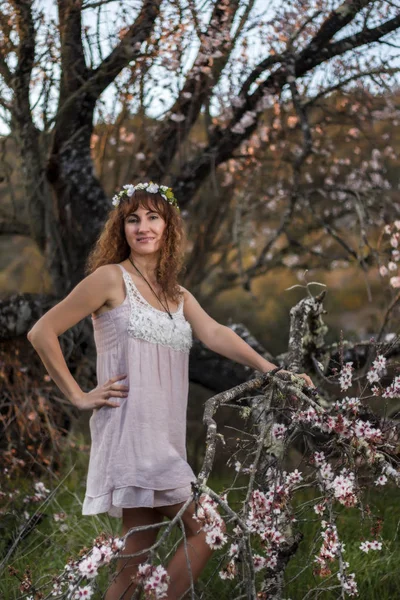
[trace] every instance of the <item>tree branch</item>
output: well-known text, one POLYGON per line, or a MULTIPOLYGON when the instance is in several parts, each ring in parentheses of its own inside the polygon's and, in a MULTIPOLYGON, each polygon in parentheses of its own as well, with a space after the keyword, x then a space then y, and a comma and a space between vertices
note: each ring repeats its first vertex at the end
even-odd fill
POLYGON ((111 84, 123 68, 140 55, 140 47, 142 43, 147 40, 153 29, 156 18, 158 17, 162 0, 144 0, 141 10, 135 22, 121 41, 103 61, 91 74, 89 79, 90 91, 90 95, 96 98, 111 84))
MULTIPOLYGON (((259 118, 263 110, 263 100, 266 96, 279 93, 287 81, 287 66, 284 64, 263 82, 251 96, 247 96, 241 107, 237 109, 228 125, 222 130, 218 127, 214 130, 208 146, 194 158, 188 161, 183 167, 173 182, 173 186, 181 200, 180 202, 183 207, 190 202, 194 192, 209 174, 211 169, 232 157, 233 153, 257 128, 259 118), (245 123, 240 121, 249 116, 245 123)), ((344 53, 351 49, 376 41, 381 37, 397 29, 400 25, 400 15, 371 30, 365 30, 355 35, 333 44, 327 44, 324 48, 320 48, 322 40, 326 40, 329 32, 333 35, 337 32, 340 22, 344 27, 348 22, 349 16, 342 17, 335 14, 330 17, 310 44, 294 60, 294 73, 296 78, 302 77, 309 71, 333 57, 344 53)))
MULTIPOLYGON (((149 178, 159 181, 167 171, 176 153, 178 144, 182 144, 187 137, 193 125, 197 120, 203 105, 207 102, 229 59, 234 46, 229 33, 240 4, 239 0, 235 0, 227 4, 215 3, 207 29, 207 34, 203 34, 198 53, 192 68, 188 74, 185 83, 174 104, 167 114, 167 118, 160 126, 153 136, 153 146, 159 150, 147 169, 149 178), (178 114, 180 120, 176 121, 172 118, 178 114)), ((145 140, 140 150, 146 154, 145 140)))
POLYGON ((81 19, 82 5, 81 0, 76 1, 66 0, 58 0, 58 7, 60 26, 61 54, 61 61, 62 71, 59 100, 62 104, 66 96, 80 88, 83 82, 87 81, 89 71, 86 65, 82 39, 82 24, 81 19))

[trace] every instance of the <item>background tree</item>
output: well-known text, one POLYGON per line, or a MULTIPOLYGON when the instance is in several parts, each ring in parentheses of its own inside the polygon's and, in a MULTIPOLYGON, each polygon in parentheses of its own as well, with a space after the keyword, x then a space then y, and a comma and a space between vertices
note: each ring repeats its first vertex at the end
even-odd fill
MULTIPOLYGON (((145 1, 141 3, 63 0, 46 3, 15 0, 1 4, 0 104, 6 129, 2 143, 2 203, 0 228, 3 235, 22 234, 32 238, 44 256, 52 294, 15 294, 1 300, 0 335, 7 355, 9 341, 17 342, 52 303, 65 296, 82 277, 85 259, 110 208, 110 196, 125 182, 152 178, 173 186, 188 226, 190 245, 184 283, 203 300, 239 285, 252 294, 252 280, 280 266, 301 273, 307 268, 336 269, 342 264, 360 265, 364 272, 380 262, 377 227, 391 222, 397 215, 396 124, 399 117, 397 83, 398 63, 396 38, 400 19, 395 2, 293 2, 277 4, 269 14, 255 2, 179 2, 145 1)), ((248 378, 245 368, 219 360, 197 342, 191 358, 191 379, 219 391, 248 378)), ((93 362, 87 354, 92 342, 90 323, 83 323, 62 336, 63 350, 75 375, 93 379, 93 362)), ((310 331, 311 342, 295 366, 303 371, 316 368, 310 349, 318 347, 318 332, 310 331)), ((248 331, 238 325, 237 330, 264 353, 248 331)), ((286 351, 278 362, 288 362, 286 351)))
MULTIPOLYGON (((96 119, 99 123, 112 105, 117 108, 116 123, 128 113, 139 115, 135 154, 114 185, 145 177, 155 180, 167 180, 174 188, 190 224, 194 214, 203 222, 199 238, 193 237, 195 259, 215 235, 222 222, 229 226, 236 180, 225 172, 253 156, 251 168, 254 173, 258 155, 269 149, 285 170, 285 186, 279 176, 274 189, 262 179, 264 209, 269 198, 280 200, 279 219, 272 236, 264 242, 251 269, 243 269, 240 227, 252 196, 246 188, 246 198, 236 198, 234 252, 237 263, 233 272, 227 269, 224 254, 218 261, 222 287, 241 280, 245 283, 265 269, 268 252, 303 212, 320 205, 326 195, 338 205, 335 223, 350 212, 360 220, 362 230, 375 196, 368 202, 364 192, 385 187, 383 177, 363 186, 364 173, 353 164, 347 171, 336 164, 336 172, 330 172, 326 164, 334 159, 334 145, 320 141, 327 135, 328 112, 343 110, 347 103, 322 102, 334 92, 360 88, 360 105, 347 107, 362 123, 369 114, 361 109, 367 95, 378 94, 397 71, 394 39, 400 20, 393 3, 345 1, 342 5, 295 1, 277 6, 273 14, 264 16, 255 2, 209 2, 198 7, 194 2, 168 3, 152 1, 140 3, 60 1, 56 4, 14 0, 3 4, 1 11, 2 50, 0 65, 2 79, 1 104, 19 155, 25 215, 4 211, 2 231, 30 233, 44 254, 56 297, 64 295, 82 278, 84 260, 111 205, 94 169, 90 145, 96 119), (305 161, 322 160, 325 164, 316 186, 304 186, 305 161), (202 126, 204 142, 195 146, 190 141, 194 129, 202 126), (160 114, 150 123, 146 118, 156 105, 160 114), (286 134, 289 128, 294 135, 293 145, 286 134), (346 188, 338 191, 336 182, 341 180, 346 188), (261 124, 269 117, 271 126, 261 124)), ((333 218, 321 211, 312 229, 333 218)), ((345 254, 364 260, 350 245, 342 244, 345 254)), ((188 271, 193 284, 199 284, 192 266, 188 271)), ((208 260, 197 272, 202 281, 208 260)), ((375 171, 382 167, 375 153, 375 171)))

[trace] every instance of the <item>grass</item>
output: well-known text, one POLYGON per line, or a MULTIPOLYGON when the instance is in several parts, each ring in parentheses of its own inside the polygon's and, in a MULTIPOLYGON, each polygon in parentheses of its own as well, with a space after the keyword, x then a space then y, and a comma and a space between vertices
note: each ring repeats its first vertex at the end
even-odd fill
MULTIPOLYGON (((81 515, 81 504, 84 496, 88 457, 87 453, 81 450, 84 439, 78 437, 75 449, 64 453, 63 472, 57 479, 51 476, 41 479, 51 491, 60 484, 50 501, 41 506, 37 504, 24 504, 23 496, 33 493, 33 483, 27 478, 7 482, 15 494, 6 512, 2 514, 0 544, 0 562, 18 532, 18 527, 25 522, 24 510, 31 515, 38 510, 42 518, 37 526, 21 541, 8 561, 8 566, 16 571, 7 569, 0 576, 0 598, 6 600, 16 600, 30 595, 19 590, 25 571, 29 567, 32 581, 37 585, 36 589, 45 591, 51 589, 51 577, 61 573, 69 557, 77 558, 83 547, 90 548, 94 539, 103 532, 112 535, 120 535, 121 520, 112 518, 105 514, 89 517, 81 515), (53 514, 65 512, 67 516, 66 521, 55 521, 53 514)), ((375 599, 384 600, 398 597, 400 586, 400 548, 397 532, 400 521, 399 490, 388 487, 369 490, 364 505, 366 518, 361 521, 359 508, 340 509, 337 522, 340 539, 345 543, 344 559, 350 563, 349 572, 355 572, 360 595, 363 600, 375 599), (371 552, 366 554, 359 549, 360 542, 365 539, 375 539, 371 532, 371 519, 367 517, 369 511, 382 520, 382 537, 384 544, 381 552, 371 552)), ((329 600, 340 596, 338 589, 329 592, 329 587, 338 583, 336 576, 325 580, 313 575, 313 560, 321 545, 318 522, 313 511, 313 497, 310 491, 302 491, 295 497, 295 502, 303 507, 300 518, 295 527, 301 530, 304 536, 297 553, 291 560, 286 571, 284 598, 294 600, 306 598, 321 598, 329 600)), ((222 580, 217 575, 219 569, 227 562, 224 552, 230 546, 225 546, 224 551, 215 552, 196 585, 196 591, 208 599, 228 600, 239 595, 236 581, 222 580)), ((102 598, 113 566, 100 569, 98 577, 91 582, 95 587, 94 599, 102 598)), ((213 478, 208 483, 216 492, 221 492, 229 482, 213 478)), ((233 509, 238 508, 241 500, 240 492, 229 493, 229 502, 233 509)), ((177 528, 166 549, 160 553, 160 558, 164 558, 166 554, 180 538, 177 528)), ((262 571, 256 575, 260 582, 262 575, 262 571)))
MULTIPOLYGON (((389 487, 369 489, 364 498, 365 519, 361 519, 360 508, 347 508, 340 506, 337 522, 338 534, 345 547, 343 557, 349 564, 348 573, 355 573, 360 598, 386 600, 399 597, 400 581, 400 543, 398 537, 400 518, 399 489, 389 487), (381 551, 371 551, 367 554, 359 549, 361 541, 376 539, 372 528, 379 522, 375 519, 381 519, 381 537, 383 544, 381 551), (376 518, 367 518, 370 511, 376 518)), ((320 525, 318 521, 310 522, 315 516, 311 504, 303 517, 305 522, 299 522, 298 526, 304 536, 297 553, 290 562, 286 572, 287 597, 293 600, 302 599, 317 586, 321 586, 321 596, 314 592, 308 598, 321 598, 329 600, 340 596, 337 590, 330 592, 323 588, 338 584, 336 575, 327 581, 313 575, 313 566, 308 566, 321 547, 321 539, 319 535, 320 525)), ((297 501, 312 500, 303 494, 297 501)))

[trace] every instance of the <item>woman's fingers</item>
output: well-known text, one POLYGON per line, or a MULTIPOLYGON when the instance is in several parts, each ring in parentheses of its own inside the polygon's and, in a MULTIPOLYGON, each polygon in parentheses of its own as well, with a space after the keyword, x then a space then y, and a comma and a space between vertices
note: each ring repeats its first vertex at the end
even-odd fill
POLYGON ((115 408, 120 406, 120 403, 118 402, 114 402, 108 401, 106 400, 102 406, 109 406, 115 408))
POLYGON ((315 388, 316 387, 313 383, 310 377, 305 373, 299 374, 293 373, 290 371, 286 370, 282 370, 278 372, 277 375, 279 375, 279 373, 286 373, 293 374, 304 379, 307 384, 308 385, 315 388))
POLYGON ((298 375, 303 378, 309 386, 314 387, 315 387, 311 379, 307 374, 303 373, 303 374, 298 375))
POLYGON ((125 374, 121 374, 123 375, 118 375, 111 377, 108 381, 108 383, 112 383, 111 384, 122 379, 124 379, 129 375, 125 374))
POLYGON ((125 397, 129 394, 125 391, 120 391, 110 388, 105 390, 104 389, 103 393, 105 396, 106 397, 125 397))
POLYGON ((122 397, 126 397, 128 394, 129 386, 121 384, 117 385, 112 382, 118 379, 124 378, 127 376, 118 376, 110 379, 104 386, 103 393, 108 394, 108 396, 122 397))
POLYGON ((110 400, 110 398, 124 398, 128 396, 129 386, 121 384, 117 385, 116 382, 127 377, 127 374, 122 374, 111 377, 108 381, 103 387, 103 393, 104 400, 101 406, 109 406, 115 408, 120 406, 120 402, 110 400))

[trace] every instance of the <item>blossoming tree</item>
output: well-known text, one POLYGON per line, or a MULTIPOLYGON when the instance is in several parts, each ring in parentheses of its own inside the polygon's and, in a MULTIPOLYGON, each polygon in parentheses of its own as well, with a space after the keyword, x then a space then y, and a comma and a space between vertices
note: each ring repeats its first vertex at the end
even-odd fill
MULTIPOLYGON (((115 186, 143 177, 171 185, 190 222, 200 210, 204 222, 198 244, 205 248, 203 236, 218 243, 222 220, 229 223, 233 205, 237 205, 233 227, 239 264, 231 273, 221 256, 219 278, 222 288, 241 282, 248 285, 251 278, 261 274, 274 257, 272 250, 280 248, 280 238, 287 232, 290 246, 275 257, 275 264, 299 251, 289 227, 309 210, 346 252, 364 264, 368 260, 343 241, 334 225, 347 214, 359 221, 362 232, 373 208, 367 193, 388 193, 384 162, 392 156, 393 149, 376 150, 369 161, 355 169, 335 157, 332 144, 324 145, 331 112, 345 116, 349 124, 343 133, 351 144, 361 138, 363 124, 386 115, 387 120, 398 118, 393 100, 384 98, 380 111, 374 110, 370 98, 396 81, 397 63, 391 41, 400 24, 400 19, 392 3, 346 2, 329 5, 318 1, 278 3, 273 14, 264 15, 256 2, 218 0, 203 4, 190 1, 177 5, 156 0, 145 0, 137 7, 125 2, 60 0, 45 6, 31 1, 8 0, 1 5, 0 106, 20 160, 14 170, 9 161, 3 161, 3 190, 8 201, 1 216, 1 233, 30 235, 44 254, 56 297, 64 296, 83 276, 84 260, 97 237, 115 189, 104 190, 92 160, 94 125, 121 121, 126 114, 137 114, 138 129, 103 138, 99 150, 104 156, 113 143, 130 157, 123 167, 117 162, 109 169, 115 186), (255 264, 243 271, 240 225, 248 208, 233 195, 241 177, 254 173, 266 148, 281 162, 270 169, 269 187, 262 185, 263 194, 256 208, 248 184, 246 190, 252 209, 281 214, 279 223, 256 256, 255 264), (352 89, 360 93, 358 102, 339 98, 320 119, 321 102, 339 89, 346 95, 352 89), (309 167, 314 160, 322 179, 311 186, 309 167), (25 202, 15 208, 15 187, 25 202), (282 168, 286 173, 286 182, 274 175, 282 168), (337 206, 324 206, 327 194, 337 206), (190 136, 200 127, 202 140, 190 136), (206 197, 219 199, 209 206, 206 197)), ((5 336, 27 331, 45 299, 22 298, 25 310, 13 311, 13 300, 2 324, 5 336)), ((206 272, 196 266, 201 281, 206 272)), ((317 247, 313 257, 324 256, 317 247)))
MULTIPOLYGON (((165 527, 139 567, 135 580, 135 599, 142 593, 149 599, 165 598, 168 591, 169 575, 159 553, 177 524, 188 503, 194 498, 197 508, 196 519, 210 547, 219 552, 222 562, 216 575, 222 581, 233 585, 229 592, 232 598, 285 598, 288 582, 285 571, 297 552, 305 556, 306 567, 314 572, 315 585, 303 598, 330 591, 342 598, 358 596, 357 572, 347 559, 343 526, 338 522, 343 510, 358 510, 360 523, 370 522, 370 536, 355 539, 360 555, 381 552, 388 540, 382 535, 382 523, 365 500, 370 487, 400 486, 399 449, 399 422, 389 417, 389 404, 400 396, 400 378, 395 369, 399 348, 398 339, 383 334, 371 342, 369 353, 358 366, 344 358, 348 348, 340 343, 336 357, 322 342, 323 334, 311 341, 311 332, 326 332, 322 319, 324 292, 316 296, 309 293, 293 310, 287 360, 295 374, 297 359, 305 360, 305 356, 315 364, 317 388, 310 388, 294 374, 279 373, 280 368, 260 376, 251 375, 248 381, 212 397, 206 403, 203 420, 208 432, 203 464, 192 487, 192 496, 172 521, 148 527, 165 527), (218 412, 227 407, 238 411, 243 421, 243 436, 236 437, 236 445, 229 453, 228 464, 231 468, 232 482, 217 492, 208 485, 218 445, 225 446, 226 440, 218 430, 218 412), (310 546, 304 547, 303 535, 304 525, 319 522, 319 534, 310 546), (372 397, 380 398, 385 408, 380 417, 372 411, 367 401, 372 397), (294 447, 302 453, 294 469, 289 454, 294 447), (231 499, 238 484, 241 477, 241 501, 231 499), (310 494, 306 501, 297 499, 306 489, 310 494), (358 384, 358 395, 348 395, 358 384), (303 339, 309 339, 308 348, 303 347, 303 339)), ((77 557, 71 558, 62 572, 52 575, 52 585, 43 596, 73 599, 89 598, 101 591, 95 587, 99 570, 113 564, 129 535, 135 534, 133 529, 120 539, 103 533, 77 557)), ((400 235, 400 222, 385 229, 392 249, 387 261, 396 260, 396 246, 394 242, 400 235)), ((35 487, 35 495, 28 501, 39 502, 47 499, 50 492, 40 481, 35 487)), ((37 583, 25 575, 24 584, 27 591, 37 593, 37 583)), ((196 598, 195 585, 191 584, 191 597, 196 598)), ((387 265, 382 264, 383 273, 389 272, 387 265)), ((181 534, 185 542, 185 531, 182 525, 181 534)))
MULTIPOLYGON (((249 290, 252 278, 279 264, 300 269, 309 268, 309 257, 332 265, 350 257, 365 270, 379 261, 366 236, 367 224, 386 225, 390 241, 390 259, 379 265, 381 276, 388 279, 394 296, 387 314, 394 314, 398 301, 399 221, 391 225, 393 190, 384 165, 395 156, 388 130, 380 148, 372 148, 368 159, 354 166, 362 146, 363 127, 370 117, 396 124, 399 115, 392 97, 384 97, 378 110, 371 97, 391 85, 397 74, 395 35, 400 24, 400 16, 392 2, 346 1, 334 3, 289 1, 276 6, 274 15, 261 15, 256 2, 217 0, 204 3, 143 0, 138 7, 127 2, 57 0, 50 8, 27 0, 8 0, 0 7, 0 107, 20 161, 11 175, 9 162, 3 161, 2 189, 9 201, 1 215, 1 233, 31 236, 44 254, 57 300, 82 278, 84 260, 101 227, 115 189, 106 189, 92 157, 112 144, 129 156, 125 171, 119 172, 120 162, 108 166, 115 174, 114 187, 143 176, 172 186, 189 222, 197 217, 204 224, 196 239, 192 232, 193 258, 211 239, 210 254, 220 247, 221 223, 228 223, 224 249, 218 257, 214 293, 240 283, 249 290), (351 161, 335 155, 332 115, 348 119, 341 135, 355 147, 351 161), (262 242, 250 267, 243 261, 243 246, 250 232, 260 233, 262 242), (123 131, 118 119, 125 113, 139 115, 137 131, 123 131), (116 121, 118 137, 101 138, 94 126, 116 121), (344 252, 327 254, 321 241, 306 237, 323 233, 344 252), (346 235, 357 223, 361 245, 354 247, 346 235), (13 205, 16 189, 24 200, 25 215, 13 205), (267 180, 261 176, 272 157, 267 180), (352 102, 347 96, 350 90, 359 97, 352 102), (233 239, 234 261, 228 263, 233 239), (261 182, 251 187, 257 173, 261 182), (202 139, 194 137, 200 126, 202 139), (338 90, 343 93, 327 101, 338 90)), ((356 594, 356 577, 348 564, 336 516, 338 507, 361 508, 367 481, 379 486, 399 481, 396 459, 397 430, 392 422, 372 415, 360 396, 334 398, 321 390, 317 398, 295 378, 288 382, 278 374, 249 380, 242 373, 240 385, 209 400, 204 417, 208 432, 205 461, 193 491, 199 505, 199 525, 206 528, 209 545, 228 552, 219 577, 238 583, 237 597, 283 597, 285 568, 301 544, 295 495, 306 485, 317 491, 313 512, 321 524, 320 544, 313 557, 319 590, 334 584, 342 596, 356 594), (212 416, 216 410, 231 403, 239 408, 253 437, 250 450, 241 448, 234 472, 249 477, 241 509, 231 507, 229 489, 218 495, 207 486, 217 442, 221 439, 212 416), (285 465, 286 450, 300 439, 310 441, 303 454, 302 467, 290 471, 285 465), (229 524, 226 535, 220 530, 221 517, 229 524)), ((346 393, 356 360, 340 360, 337 374, 330 369, 337 348, 324 349, 324 326, 320 320, 323 297, 309 297, 293 309, 290 340, 285 366, 296 372, 313 369, 319 384, 336 381, 346 393)), ((53 593, 71 597, 90 597, 98 568, 113 561, 125 541, 103 536, 79 559, 71 561, 57 580, 53 593)), ((25 334, 49 298, 20 295, 1 301, 2 339, 25 334)), ((398 397, 398 377, 387 386, 380 383, 388 355, 397 351, 397 343, 384 337, 385 322, 365 364, 372 393, 387 399, 398 397)), ((162 597, 169 582, 161 565, 144 564, 137 575, 147 593, 162 597)), ((360 542, 360 552, 378 552, 382 541, 378 535, 360 542)), ((206 270, 207 262, 196 273, 189 261, 190 284, 196 285, 206 270)), ((34 490, 38 501, 47 497, 46 487, 34 490)), ((338 350, 356 353, 355 345, 338 350)))

